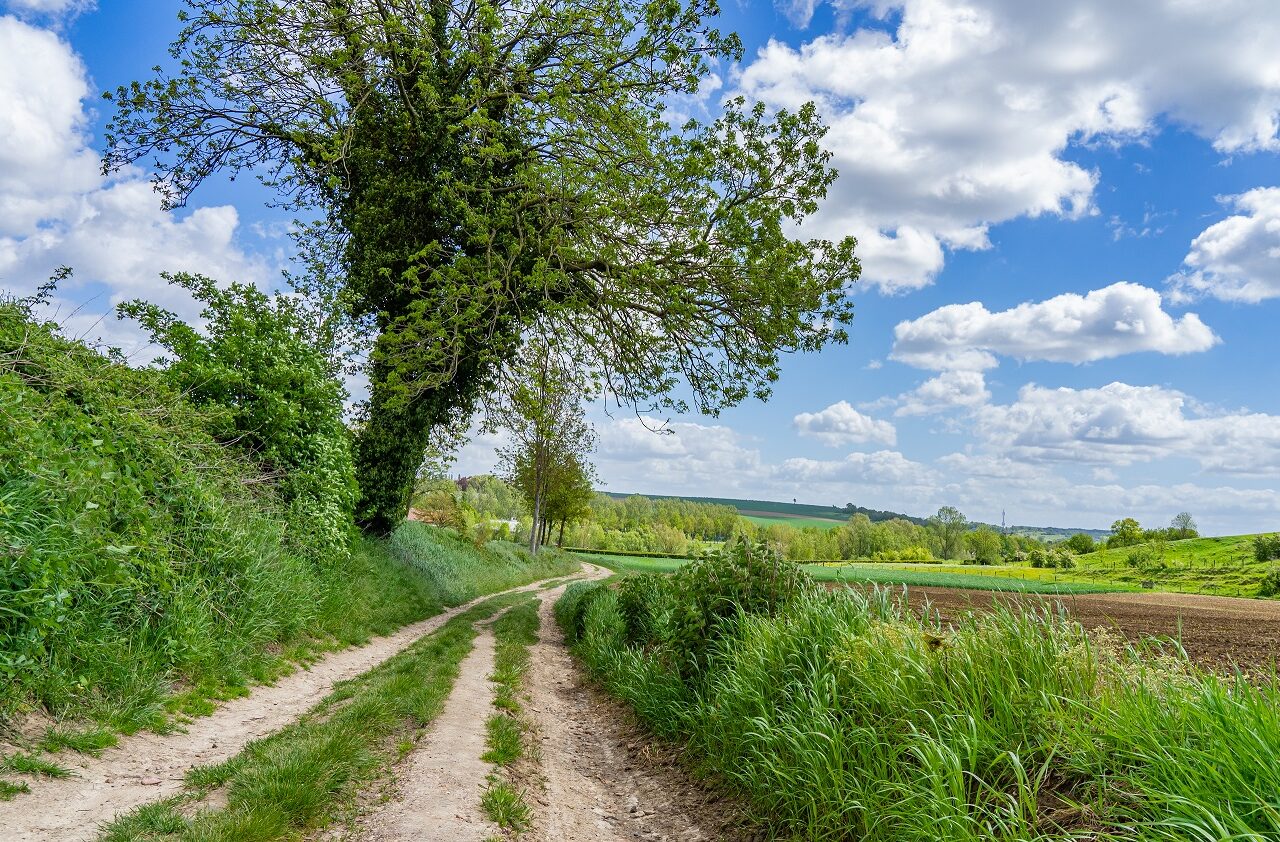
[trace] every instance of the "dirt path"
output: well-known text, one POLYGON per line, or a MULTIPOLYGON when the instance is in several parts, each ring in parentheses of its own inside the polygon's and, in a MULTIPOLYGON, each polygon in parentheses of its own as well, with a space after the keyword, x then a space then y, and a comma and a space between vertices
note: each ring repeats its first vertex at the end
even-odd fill
POLYGON ((419 743, 398 777, 397 798, 361 822, 357 838, 369 842, 480 842, 500 835, 500 828, 487 819, 480 807, 481 792, 493 767, 480 759, 485 750, 485 720, 492 711, 494 689, 489 677, 494 670, 495 638, 487 625, 482 628, 468 657, 460 664, 460 674, 443 709, 419 743))
POLYGON ((1190 658, 1203 666, 1230 671, 1236 665, 1265 669, 1280 659, 1280 602, 1189 594, 1165 593, 1119 593, 1039 597, 1032 595, 1014 595, 975 590, 911 586, 907 589, 910 604, 918 610, 927 598, 931 609, 949 622, 969 610, 990 610, 993 606, 1060 602, 1071 616, 1089 630, 1099 627, 1117 631, 1134 642, 1149 637, 1173 637, 1179 639, 1190 658))
POLYGON ((527 687, 530 699, 527 709, 536 724, 543 792, 529 792, 535 809, 534 828, 529 837, 537 842, 608 842, 612 840, 712 840, 748 838, 737 832, 732 809, 689 780, 679 765, 648 750, 649 740, 628 725, 620 707, 586 685, 566 647, 551 610, 560 589, 547 593, 541 608, 540 642, 533 647, 527 687))
MULTIPOLYGON (((190 767, 224 761, 238 754, 249 742, 280 730, 323 699, 335 684, 368 671, 424 635, 430 633, 486 596, 376 639, 364 646, 335 652, 308 669, 300 670, 270 686, 256 687, 249 696, 229 702, 211 715, 191 722, 184 733, 168 735, 142 734, 128 737, 96 759, 86 757, 70 779, 30 779, 31 793, 0 804, 0 838, 7 842, 74 842, 97 839, 99 826, 113 818, 145 804, 177 794, 190 767)), ((599 577, 601 569, 584 564, 588 576, 599 577)), ((522 592, 539 589, 541 582, 511 590, 522 592)))

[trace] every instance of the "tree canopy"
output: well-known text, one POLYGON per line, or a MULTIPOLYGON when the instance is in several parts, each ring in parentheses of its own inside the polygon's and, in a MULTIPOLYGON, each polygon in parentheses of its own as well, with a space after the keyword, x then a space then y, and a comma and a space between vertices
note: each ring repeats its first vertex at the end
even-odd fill
POLYGON ((375 336, 369 356, 371 395, 359 442, 360 518, 373 529, 387 529, 401 518, 432 427, 465 417, 534 323, 585 347, 607 390, 621 402, 714 412, 750 397, 768 398, 783 353, 815 350, 844 336, 853 311, 844 289, 859 276, 852 242, 794 238, 836 175, 820 142, 825 130, 812 105, 774 114, 736 98, 713 120, 671 126, 666 109, 694 97, 715 63, 740 56, 739 40, 714 29, 715 0, 472 0, 468 2, 391 0, 188 0, 187 25, 172 47, 178 70, 115 90, 105 169, 147 161, 168 204, 178 205, 215 172, 257 174, 306 222, 297 229, 306 271, 296 279, 299 289, 339 305, 359 335, 375 336))

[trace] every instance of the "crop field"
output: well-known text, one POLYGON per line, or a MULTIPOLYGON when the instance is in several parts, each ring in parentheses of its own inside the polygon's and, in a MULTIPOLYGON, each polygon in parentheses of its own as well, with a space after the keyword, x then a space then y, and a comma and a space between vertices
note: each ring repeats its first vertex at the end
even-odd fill
MULTIPOLYGON (((848 562, 801 565, 814 579, 825 582, 859 584, 879 584, 971 589, 1024 593, 1067 594, 1100 593, 1137 590, 1139 586, 1119 583, 1076 581, 1068 575, 1051 570, 1022 567, 982 567, 955 565, 874 563, 848 562)), ((583 558, 621 573, 672 572, 687 563, 690 559, 659 559, 618 554, 592 554, 583 558)))
POLYGON ((799 515, 792 515, 762 512, 742 511, 741 515, 747 520, 759 526, 768 526, 780 524, 797 528, 804 527, 813 527, 828 529, 843 525, 846 521, 826 518, 821 518, 799 515))

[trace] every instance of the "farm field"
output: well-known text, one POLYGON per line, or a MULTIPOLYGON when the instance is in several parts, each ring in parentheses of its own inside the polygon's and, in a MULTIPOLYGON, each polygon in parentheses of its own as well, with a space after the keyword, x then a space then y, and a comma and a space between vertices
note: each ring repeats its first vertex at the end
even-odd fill
POLYGON ((754 511, 739 511, 743 518, 759 526, 770 526, 776 524, 781 524, 797 528, 806 527, 815 527, 825 529, 833 528, 843 524, 847 521, 826 518, 822 518, 799 515, 780 514, 754 511))
MULTIPOLYGON (((872 563, 849 562, 838 564, 807 564, 801 566, 817 581, 941 587, 1051 594, 1090 593, 1136 590, 1139 586, 1120 583, 1074 581, 1069 575, 1049 570, 1026 567, 980 567, 959 565, 872 563)), ((620 573, 672 572, 690 560, 682 559, 652 558, 622 554, 590 554, 581 557, 610 568, 620 573)))
POLYGON ((919 613, 925 611, 947 623, 954 623, 970 611, 990 611, 998 607, 1041 612, 1047 606, 1058 606, 1087 630, 1102 630, 1120 633, 1133 644, 1156 637, 1178 642, 1192 661, 1207 667, 1230 673, 1237 665, 1266 674, 1280 658, 1280 601, 1169 593, 1087 593, 1063 594, 1061 598, 1035 594, 1012 595, 969 589, 931 587, 910 587, 904 592, 909 606, 919 613))

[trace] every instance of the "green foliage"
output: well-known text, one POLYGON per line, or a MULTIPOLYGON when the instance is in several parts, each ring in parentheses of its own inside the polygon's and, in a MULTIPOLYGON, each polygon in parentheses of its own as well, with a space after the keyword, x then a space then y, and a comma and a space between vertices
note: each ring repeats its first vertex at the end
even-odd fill
POLYGON ((1113 522, 1111 529, 1111 535, 1106 542, 1108 548, 1114 548, 1132 546, 1142 542, 1145 537, 1140 523, 1132 518, 1125 518, 1113 522))
POLYGON ((170 202, 181 202, 212 173, 255 172, 317 223, 299 226, 301 250, 314 271, 302 286, 340 300, 375 338, 370 358, 371 399, 358 450, 362 521, 382 533, 400 521, 432 428, 465 415, 530 327, 543 322, 600 361, 611 391, 627 404, 649 400, 681 411, 689 406, 675 391, 682 380, 697 409, 709 411, 770 394, 781 356, 845 340, 853 308, 844 290, 859 274, 853 241, 795 240, 791 235, 816 208, 836 176, 820 143, 825 131, 813 104, 775 113, 739 98, 720 104, 724 115, 708 125, 669 126, 663 112, 671 100, 694 95, 720 62, 740 57, 740 41, 714 28, 715 0, 646 0, 486 4, 480 10, 413 4, 386 5, 376 15, 347 0, 324 4, 193 0, 188 24, 171 48, 178 71, 113 91, 114 115, 107 133, 107 170, 148 160, 170 202), (280 55, 292 57, 289 74, 276 70, 280 55))
POLYGON ((990 528, 985 526, 965 534, 965 542, 972 556, 975 563, 985 565, 995 564, 1001 562, 1002 544, 1000 535, 990 528))
POLYGON ((1077 533, 1066 540, 1063 544, 1069 550, 1077 554, 1086 554, 1092 552, 1096 549, 1096 543, 1092 537, 1086 533, 1077 533))
POLYGON ((416 570, 446 605, 458 605, 485 594, 543 579, 568 574, 578 569, 578 562, 571 556, 551 549, 532 558, 523 548, 511 543, 494 541, 481 548, 452 530, 415 522, 405 522, 389 537, 388 546, 393 553, 416 570))
POLYGON ((1269 535, 1258 535, 1253 538, 1253 551, 1255 559, 1260 562, 1280 559, 1280 533, 1269 535))
POLYGON ((291 525, 289 540, 322 558, 345 554, 356 492, 349 436, 342 419, 344 389, 329 369, 327 357, 307 341, 305 323, 294 299, 268 296, 249 284, 234 284, 224 289, 207 277, 185 274, 165 276, 204 305, 205 332, 199 332, 162 308, 139 300, 120 305, 120 316, 135 318, 168 354, 163 375, 166 382, 206 415, 208 429, 216 440, 245 452, 273 482, 291 525))
POLYGON ((1280 595, 1280 567, 1273 567, 1261 578, 1258 588, 1258 595, 1262 597, 1274 597, 1280 595))
MULTIPOLYGON (((699 768, 720 777, 776 838, 888 840, 1036 840, 1088 836, 1142 840, 1271 838, 1280 833, 1280 814, 1268 808, 1280 783, 1280 747, 1257 737, 1280 729, 1280 690, 1204 674, 1172 656, 1151 664, 1135 651, 1095 645, 1077 625, 1050 611, 976 613, 948 626, 935 625, 885 594, 807 589, 776 613, 740 614, 708 648, 700 671, 682 674, 675 638, 660 647, 628 635, 621 595, 597 584, 575 596, 580 627, 573 647, 607 688, 628 702, 648 725, 684 744, 699 768)), ((648 592, 661 605, 669 596, 657 589, 648 592)))

